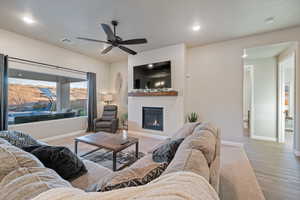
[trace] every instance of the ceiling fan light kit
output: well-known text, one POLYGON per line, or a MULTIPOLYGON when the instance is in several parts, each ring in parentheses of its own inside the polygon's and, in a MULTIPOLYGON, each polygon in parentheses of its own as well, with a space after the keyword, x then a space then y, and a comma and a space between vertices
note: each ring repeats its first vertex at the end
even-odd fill
POLYGON ((83 40, 91 42, 95 42, 108 44, 111 46, 109 46, 102 51, 101 54, 105 54, 112 50, 115 47, 117 47, 122 50, 132 55, 136 55, 138 53, 124 46, 125 45, 134 45, 143 44, 147 43, 147 39, 143 38, 133 39, 128 40, 124 40, 116 34, 116 28, 118 24, 118 21, 113 20, 111 23, 113 27, 113 30, 112 30, 110 25, 106 24, 101 24, 101 26, 107 36, 107 41, 100 40, 87 38, 81 37, 77 37, 77 39, 83 40))

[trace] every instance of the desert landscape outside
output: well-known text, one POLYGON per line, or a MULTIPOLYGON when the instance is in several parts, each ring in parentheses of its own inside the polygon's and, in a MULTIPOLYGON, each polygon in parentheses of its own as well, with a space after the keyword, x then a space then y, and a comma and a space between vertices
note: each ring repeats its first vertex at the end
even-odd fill
POLYGON ((8 108, 9 112, 9 124, 13 124, 26 123, 30 122, 64 118, 80 116, 87 116, 87 86, 86 81, 79 82, 69 83, 69 88, 68 107, 60 110, 57 109, 57 82, 41 81, 24 79, 16 78, 9 78, 8 102, 9 104, 8 108))

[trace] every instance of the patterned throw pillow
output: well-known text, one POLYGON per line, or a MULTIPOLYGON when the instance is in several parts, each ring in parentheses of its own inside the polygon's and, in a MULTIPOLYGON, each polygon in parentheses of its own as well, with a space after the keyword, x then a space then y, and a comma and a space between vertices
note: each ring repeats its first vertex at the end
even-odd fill
POLYGON ((179 146, 182 142, 185 139, 183 138, 179 138, 181 139, 171 140, 168 142, 159 147, 155 150, 153 152, 152 157, 155 162, 160 162, 158 163, 165 162, 170 163, 175 155, 177 150, 179 146))
POLYGON ((18 131, 0 131, 0 138, 2 138, 6 140, 13 145, 19 148, 23 148, 27 146, 45 145, 45 143, 43 143, 35 139, 29 135, 18 131))
POLYGON ((163 173, 167 166, 167 163, 163 163, 153 168, 146 173, 139 177, 137 177, 127 180, 123 181, 119 181, 122 179, 116 179, 102 187, 100 191, 102 192, 117 189, 129 187, 133 187, 147 184, 148 183, 157 178, 163 173))
POLYGON ((159 177, 163 173, 167 166, 167 163, 157 163, 152 161, 151 154, 142 158, 131 166, 120 171, 115 172, 109 175, 102 179, 98 183, 94 185, 86 191, 93 192, 97 191, 101 192, 128 187, 132 187, 137 186, 144 185, 159 177))

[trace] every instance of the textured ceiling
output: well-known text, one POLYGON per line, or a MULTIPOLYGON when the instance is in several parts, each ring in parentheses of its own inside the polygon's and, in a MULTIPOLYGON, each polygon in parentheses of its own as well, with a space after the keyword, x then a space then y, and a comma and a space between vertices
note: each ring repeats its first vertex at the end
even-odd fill
POLYGON ((146 37, 150 43, 143 45, 130 46, 135 50, 139 52, 179 43, 185 43, 189 46, 193 46, 231 39, 248 35, 271 31, 284 28, 300 25, 300 0, 226 0, 221 1, 213 0, 85 0, 38 0, 0 0, 0 28, 15 32, 20 34, 56 45, 108 62, 112 62, 127 58, 127 54, 117 49, 104 56, 99 54, 103 48, 103 44, 92 43, 76 40, 76 36, 89 37, 103 40, 107 39, 99 26, 100 23, 109 23, 113 18, 120 22, 117 32, 124 39, 129 39, 138 37, 146 37), (30 15, 38 22, 30 27, 22 22, 22 18, 25 15, 30 15), (74 44, 65 44, 59 41, 65 37, 71 39, 74 44), (199 24, 201 28, 200 32, 192 32, 192 25, 199 24), (271 24, 266 24, 264 20, 269 17, 275 17, 275 22, 271 24))

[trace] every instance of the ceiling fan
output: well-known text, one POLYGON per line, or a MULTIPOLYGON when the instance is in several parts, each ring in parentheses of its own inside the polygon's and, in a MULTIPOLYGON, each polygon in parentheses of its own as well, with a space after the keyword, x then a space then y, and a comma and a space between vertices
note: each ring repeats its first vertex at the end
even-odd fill
POLYGON ((105 43, 110 45, 101 52, 103 54, 105 54, 112 50, 112 48, 117 47, 126 52, 130 54, 135 55, 138 53, 122 45, 134 45, 147 43, 147 39, 143 38, 136 39, 124 40, 120 37, 116 35, 116 26, 118 25, 118 21, 113 20, 111 23, 113 26, 113 32, 111 28, 108 24, 101 24, 102 29, 103 29, 107 36, 107 41, 105 41, 93 39, 81 37, 77 37, 77 39, 88 41, 92 42, 105 43))

